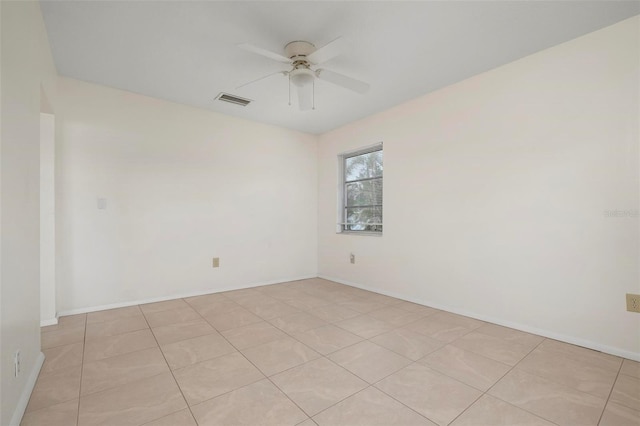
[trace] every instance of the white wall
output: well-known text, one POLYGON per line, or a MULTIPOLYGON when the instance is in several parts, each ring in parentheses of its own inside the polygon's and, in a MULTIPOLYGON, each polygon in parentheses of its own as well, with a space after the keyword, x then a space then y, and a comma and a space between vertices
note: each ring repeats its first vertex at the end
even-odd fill
POLYGON ((57 324, 55 273, 55 162, 55 115, 48 113, 40 113, 40 244, 40 319, 41 325, 57 324))
POLYGON ((1 93, 2 123, 0 132, 1 176, 0 204, 1 214, 0 262, 1 266, 0 285, 0 374, 1 390, 0 425, 12 425, 20 419, 43 358, 40 351, 39 250, 39 135, 41 103, 41 86, 53 108, 56 100, 55 89, 56 75, 38 2, 2 2, 0 3, 1 17, 1 93), (16 350, 21 350, 22 374, 15 379, 13 373, 13 355, 16 350))
POLYGON ((639 18, 636 17, 480 75, 320 136, 319 148, 319 275, 474 316, 640 359, 640 315, 625 312, 625 292, 640 293, 638 217, 606 218, 604 210, 634 210, 639 208, 639 18), (336 234, 337 155, 341 152, 384 141, 384 236, 380 238, 336 234), (356 253, 357 264, 349 264, 349 252, 356 253))
POLYGON ((62 313, 101 306, 243 287, 257 284, 317 275, 317 136, 262 124, 61 77, 59 85, 63 140, 57 145, 56 208, 58 311, 62 313), (107 209, 97 209, 97 198, 107 199, 107 209), (212 268, 213 256, 220 257, 221 268, 212 268))

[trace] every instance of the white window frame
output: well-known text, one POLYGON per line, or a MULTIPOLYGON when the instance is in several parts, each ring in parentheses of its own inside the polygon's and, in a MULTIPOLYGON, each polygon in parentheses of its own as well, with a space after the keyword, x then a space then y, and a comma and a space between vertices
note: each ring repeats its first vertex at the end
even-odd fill
MULTIPOLYGON (((382 236, 384 229, 383 223, 380 224, 382 227, 382 231, 365 231, 345 230, 346 220, 346 193, 345 188, 346 184, 345 169, 346 159, 357 156, 377 151, 383 151, 383 162, 384 160, 383 141, 375 144, 355 150, 342 153, 338 155, 338 204, 338 213, 337 218, 338 220, 336 232, 340 234, 353 235, 382 236)), ((382 180, 384 189, 384 172, 383 170, 382 180)), ((384 212, 384 198, 381 206, 384 212)), ((384 222, 384 213, 383 215, 383 221, 384 222)))

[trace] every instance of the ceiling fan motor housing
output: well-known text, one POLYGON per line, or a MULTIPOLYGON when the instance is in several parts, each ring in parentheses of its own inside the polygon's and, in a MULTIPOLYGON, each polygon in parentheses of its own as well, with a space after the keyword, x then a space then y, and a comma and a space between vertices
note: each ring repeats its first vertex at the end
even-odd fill
POLYGON ((307 56, 314 52, 316 50, 315 46, 311 43, 304 41, 294 41, 289 43, 285 47, 285 52, 287 57, 294 61, 299 60, 305 60, 307 56))

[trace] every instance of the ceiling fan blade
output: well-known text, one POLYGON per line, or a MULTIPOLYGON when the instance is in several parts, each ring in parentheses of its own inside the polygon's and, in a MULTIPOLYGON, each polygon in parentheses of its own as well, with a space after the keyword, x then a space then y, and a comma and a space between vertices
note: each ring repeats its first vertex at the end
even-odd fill
POLYGON ((362 94, 366 93, 369 89, 369 84, 353 78, 346 76, 342 74, 327 70, 323 69, 316 70, 317 77, 321 79, 345 88, 356 92, 362 94))
POLYGON ((329 60, 341 54, 345 49, 346 44, 340 36, 324 46, 315 51, 307 56, 307 60, 313 64, 320 64, 329 60))
POLYGON ((299 110, 304 111, 311 110, 313 106, 313 84, 307 84, 296 87, 298 95, 299 110))
POLYGON ((285 77, 288 73, 288 71, 280 71, 272 73, 271 73, 267 75, 248 82, 236 87, 236 89, 239 89, 257 82, 275 75, 280 74, 284 75, 285 77))
POLYGON ((237 46, 244 50, 272 59, 276 61, 285 63, 290 64, 291 60, 284 56, 259 47, 248 44, 241 44, 237 46))

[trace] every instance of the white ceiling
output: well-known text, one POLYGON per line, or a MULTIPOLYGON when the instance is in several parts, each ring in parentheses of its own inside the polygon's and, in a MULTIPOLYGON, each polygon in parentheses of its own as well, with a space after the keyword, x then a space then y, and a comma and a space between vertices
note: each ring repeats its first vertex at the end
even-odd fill
POLYGON ((295 2, 87 1, 41 1, 42 8, 56 65, 62 75, 249 119, 319 134, 477 74, 640 13, 640 1, 584 1, 356 2, 295 2), (238 90, 239 85, 278 70, 286 70, 287 66, 239 49, 238 44, 249 43, 280 53, 287 41, 307 40, 319 47, 341 35, 349 45, 348 54, 329 60, 323 67, 369 82, 372 88, 366 95, 359 95, 322 81, 316 82, 316 110, 299 112, 292 95, 292 106, 288 106, 288 79, 283 76, 274 76, 238 90), (245 108, 213 100, 220 91, 255 100, 245 108))

